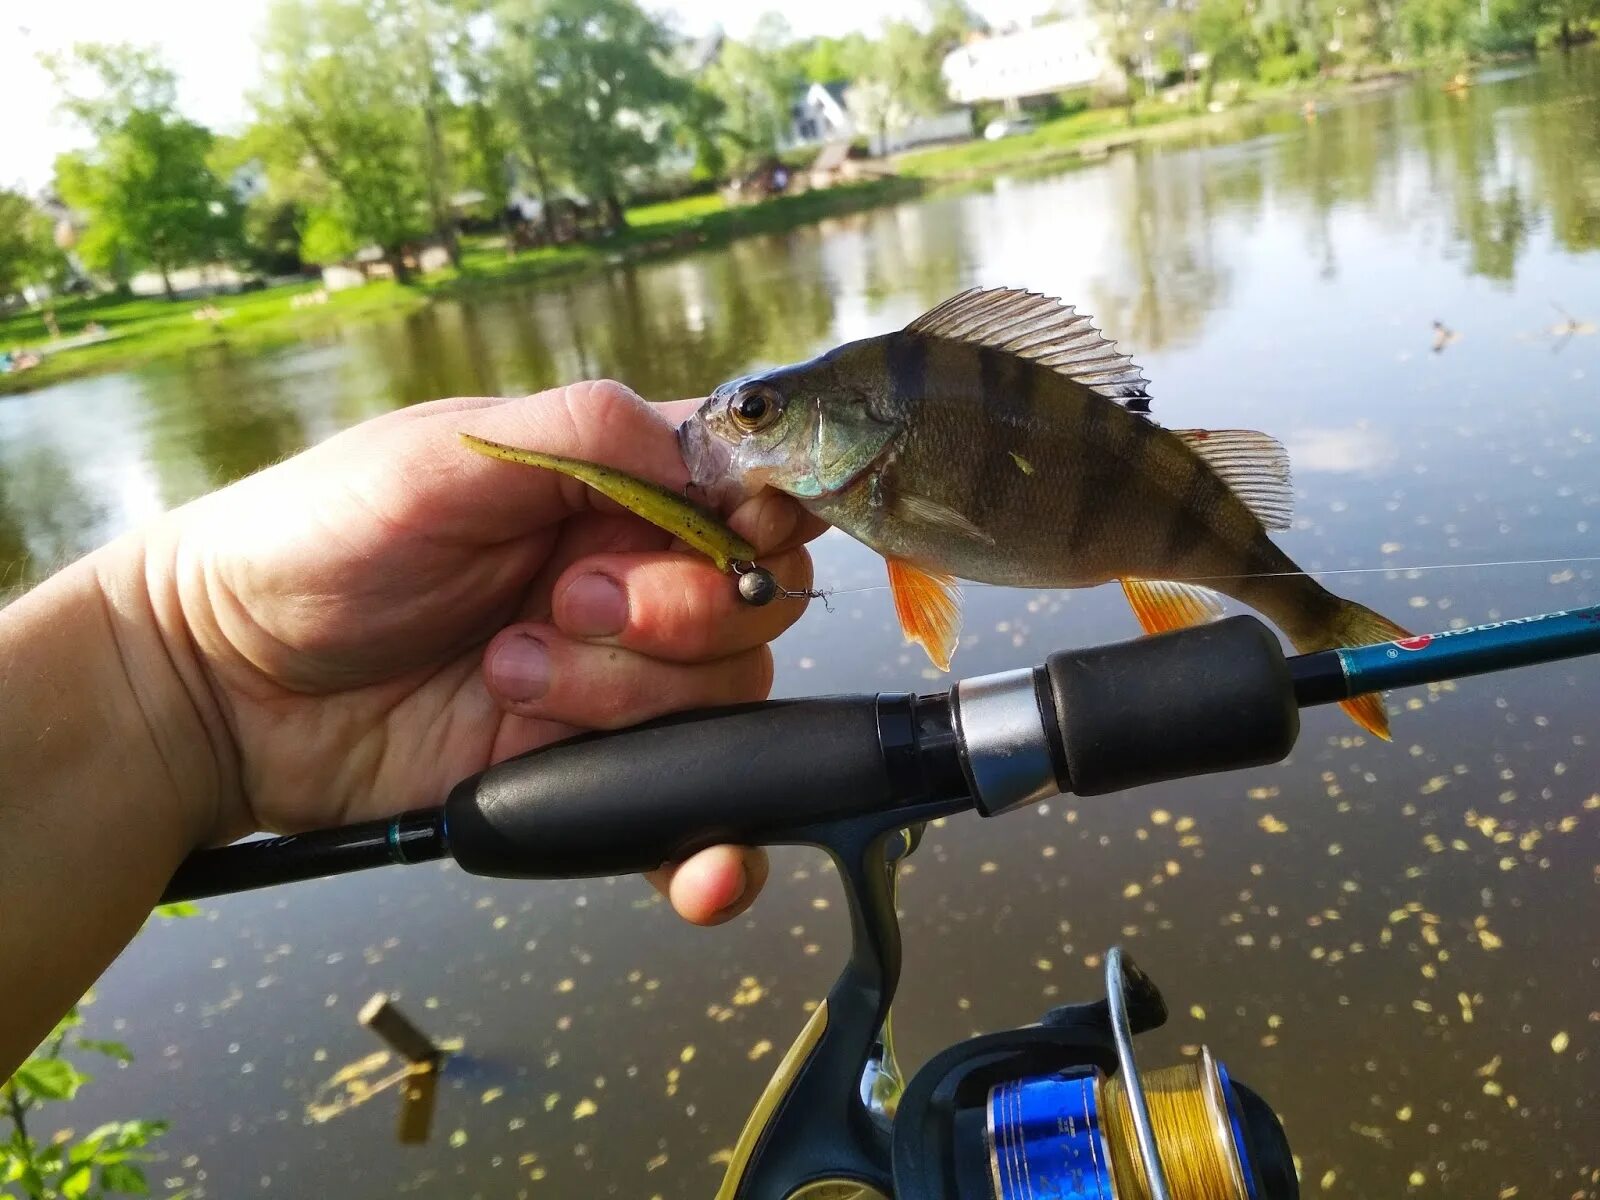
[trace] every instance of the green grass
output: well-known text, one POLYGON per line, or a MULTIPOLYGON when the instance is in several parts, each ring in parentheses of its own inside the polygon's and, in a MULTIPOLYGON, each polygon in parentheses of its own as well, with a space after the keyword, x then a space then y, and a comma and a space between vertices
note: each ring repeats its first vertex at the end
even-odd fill
POLYGON ((193 315, 201 303, 193 300, 171 302, 163 298, 105 298, 63 301, 54 308, 63 339, 75 336, 92 320, 114 335, 108 340, 52 352, 41 312, 25 311, 0 320, 0 348, 34 347, 46 353, 40 365, 27 371, 0 375, 0 395, 41 387, 70 378, 222 346, 241 347, 284 343, 351 320, 400 311, 426 303, 426 296, 386 281, 331 295, 326 305, 296 309, 292 305, 293 296, 315 289, 314 282, 222 297, 210 301, 225 314, 220 321, 197 320, 193 315))
POLYGON ((980 140, 903 154, 893 164, 901 175, 933 182, 975 179, 1004 170, 1035 168, 1099 152, 1108 147, 1184 132, 1198 126, 1225 122, 1246 114, 1299 100, 1329 88, 1326 84, 1310 81, 1271 86, 1251 82, 1247 98, 1216 114, 1197 111, 1185 104, 1155 100, 1138 102, 1131 126, 1125 107, 1088 109, 1041 123, 1030 132, 992 142, 980 140))
POLYGON ((714 192, 691 196, 630 209, 627 215, 630 227, 636 230, 652 229, 665 225, 697 221, 725 210, 726 206, 720 193, 714 192))

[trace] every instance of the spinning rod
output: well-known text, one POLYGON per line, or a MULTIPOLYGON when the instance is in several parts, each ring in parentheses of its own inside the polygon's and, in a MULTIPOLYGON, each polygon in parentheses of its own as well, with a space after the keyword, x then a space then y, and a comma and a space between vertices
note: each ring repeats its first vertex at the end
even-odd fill
POLYGON ((582 735, 490 768, 457 786, 443 806, 338 828, 250 841, 197 853, 179 867, 161 902, 196 899, 384 866, 453 858, 467 870, 483 874, 549 878, 644 871, 718 841, 779 844, 821 819, 933 805, 948 813, 976 806, 985 817, 1060 793, 1095 795, 1152 782, 1279 761, 1298 736, 1298 710, 1381 691, 1600 653, 1599 605, 1446 630, 1382 644, 1286 657, 1263 623, 1244 616, 1160 636, 1052 655, 1044 666, 963 680, 947 693, 916 697, 904 694, 777 701, 670 717, 616 733, 582 735))

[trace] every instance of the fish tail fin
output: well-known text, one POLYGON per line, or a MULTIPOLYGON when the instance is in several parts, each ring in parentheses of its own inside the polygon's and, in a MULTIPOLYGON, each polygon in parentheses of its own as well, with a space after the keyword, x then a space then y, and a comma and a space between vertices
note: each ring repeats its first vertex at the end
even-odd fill
MULTIPOLYGON (((1303 653, 1378 644, 1412 636, 1408 631, 1374 611, 1356 602, 1333 596, 1332 618, 1316 636, 1302 638, 1292 637, 1297 650, 1303 653)), ((1374 693, 1339 702, 1341 708, 1364 730, 1386 741, 1390 740, 1388 716, 1381 694, 1374 693)))

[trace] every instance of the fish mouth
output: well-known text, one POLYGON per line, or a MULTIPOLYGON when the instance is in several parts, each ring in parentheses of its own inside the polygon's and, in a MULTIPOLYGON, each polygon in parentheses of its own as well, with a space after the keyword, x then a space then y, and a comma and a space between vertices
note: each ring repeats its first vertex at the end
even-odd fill
POLYGON ((677 441, 680 454, 689 473, 691 482, 702 487, 719 481, 727 476, 731 461, 731 449, 723 445, 719 447, 719 440, 711 436, 698 410, 683 421, 677 429, 677 441))

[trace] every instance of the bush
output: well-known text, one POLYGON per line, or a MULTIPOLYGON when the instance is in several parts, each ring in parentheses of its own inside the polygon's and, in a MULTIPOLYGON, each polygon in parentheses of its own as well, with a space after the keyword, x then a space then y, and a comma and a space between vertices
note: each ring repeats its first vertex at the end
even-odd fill
POLYGON ((1316 57, 1311 51, 1300 50, 1291 53, 1274 55, 1262 58, 1258 67, 1258 77, 1261 83, 1270 87, 1314 78, 1318 69, 1316 57))

